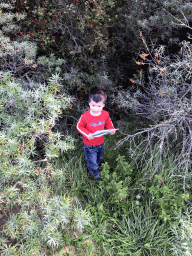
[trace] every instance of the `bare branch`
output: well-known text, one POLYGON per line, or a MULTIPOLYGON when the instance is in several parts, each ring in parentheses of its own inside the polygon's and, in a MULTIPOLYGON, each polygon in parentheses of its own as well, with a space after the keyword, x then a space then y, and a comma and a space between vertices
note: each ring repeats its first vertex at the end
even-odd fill
MULTIPOLYGON (((133 111, 137 115, 145 117, 152 122, 151 127, 145 128, 132 134, 125 135, 125 137, 116 143, 115 150, 126 142, 129 142, 130 148, 131 156, 135 155, 136 158, 141 158, 140 161, 141 165, 145 160, 145 166, 147 165, 146 160, 152 162, 155 156, 156 149, 158 149, 158 159, 155 159, 153 176, 162 166, 163 158, 165 154, 174 152, 176 158, 174 162, 177 168, 182 168, 183 188, 185 192, 186 180, 189 175, 188 172, 191 162, 190 158, 192 153, 192 109, 191 105, 192 99, 192 87, 189 79, 192 75, 192 61, 191 57, 192 51, 192 46, 185 42, 184 41, 179 55, 174 56, 175 62, 171 61, 170 58, 161 56, 161 65, 153 65, 150 69, 149 82, 146 88, 145 81, 140 78, 135 79, 137 85, 144 88, 144 94, 138 89, 131 98, 129 93, 121 92, 118 103, 122 104, 123 107, 127 107, 133 111), (142 153, 138 155, 138 153, 142 148, 142 153), (147 158, 150 152, 151 157, 147 158), (122 103, 122 98, 124 99, 122 103)), ((157 49, 154 53, 154 56, 159 50, 157 49)), ((157 54, 156 58, 160 58, 157 54)), ((159 63, 157 59, 155 62, 159 63)), ((148 53, 149 48, 147 48, 148 53)))
POLYGON ((177 26, 188 27, 186 28, 192 29, 191 25, 190 27, 188 21, 186 17, 182 11, 181 9, 180 11, 182 14, 185 20, 185 22, 188 24, 186 24, 181 20, 177 18, 168 11, 165 9, 163 9, 164 11, 168 13, 171 17, 178 21, 180 23, 176 23, 177 26))

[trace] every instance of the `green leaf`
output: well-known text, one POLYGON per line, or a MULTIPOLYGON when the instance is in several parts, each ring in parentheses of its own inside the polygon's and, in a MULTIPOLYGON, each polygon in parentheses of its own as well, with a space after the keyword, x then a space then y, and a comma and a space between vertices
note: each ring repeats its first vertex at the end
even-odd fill
POLYGON ((185 194, 182 194, 182 200, 183 198, 185 202, 186 201, 189 199, 189 193, 185 194))
POLYGON ((169 193, 170 189, 166 186, 165 185, 161 191, 164 195, 165 194, 169 193))
POLYGON ((157 191, 157 189, 154 185, 149 188, 151 194, 152 194, 157 191))
POLYGON ((152 247, 152 243, 148 243, 144 244, 144 246, 149 248, 152 247))
POLYGON ((108 3, 111 7, 112 3, 111 0, 108 0, 108 3))

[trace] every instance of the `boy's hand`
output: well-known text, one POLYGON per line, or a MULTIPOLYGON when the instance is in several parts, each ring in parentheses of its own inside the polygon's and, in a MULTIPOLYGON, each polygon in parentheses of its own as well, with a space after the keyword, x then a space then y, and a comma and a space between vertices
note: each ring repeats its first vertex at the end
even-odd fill
POLYGON ((111 131, 110 134, 113 135, 117 132, 114 130, 115 131, 111 131))
POLYGON ((87 137, 88 140, 94 139, 95 138, 91 135, 93 134, 89 134, 87 137))

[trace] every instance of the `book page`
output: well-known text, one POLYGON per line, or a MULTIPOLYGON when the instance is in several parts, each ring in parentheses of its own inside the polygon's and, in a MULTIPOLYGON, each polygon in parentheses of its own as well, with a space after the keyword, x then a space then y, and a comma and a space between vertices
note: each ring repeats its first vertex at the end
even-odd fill
POLYGON ((111 129, 107 130, 103 130, 97 131, 91 135, 94 137, 99 137, 103 135, 110 134, 108 133, 115 130, 119 130, 117 129, 111 129))

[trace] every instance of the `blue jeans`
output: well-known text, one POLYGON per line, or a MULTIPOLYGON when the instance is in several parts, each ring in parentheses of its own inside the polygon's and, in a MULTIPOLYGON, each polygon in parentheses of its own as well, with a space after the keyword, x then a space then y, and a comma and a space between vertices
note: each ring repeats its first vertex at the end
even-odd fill
POLYGON ((98 167, 102 165, 101 164, 100 160, 103 154, 104 144, 103 142, 100 146, 95 146, 87 145, 83 143, 83 150, 84 152, 87 165, 87 168, 91 177, 96 178, 100 177, 99 170, 98 172, 98 167))

